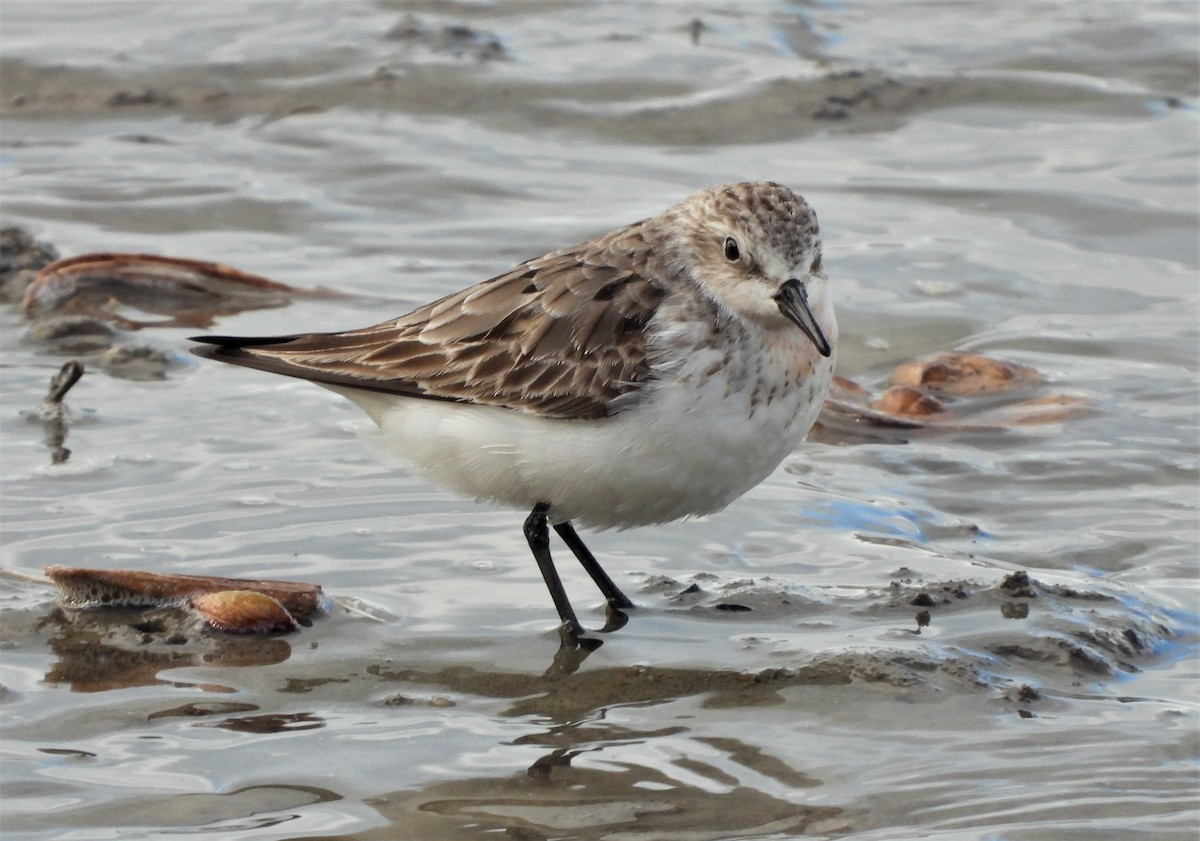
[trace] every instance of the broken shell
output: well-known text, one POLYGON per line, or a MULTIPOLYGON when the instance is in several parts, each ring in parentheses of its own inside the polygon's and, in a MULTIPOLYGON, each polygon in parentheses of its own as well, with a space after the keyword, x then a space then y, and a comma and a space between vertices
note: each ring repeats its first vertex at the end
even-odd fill
POLYGON ((63 604, 76 608, 178 604, 183 600, 209 593, 234 590, 250 590, 267 595, 282 604, 291 615, 304 619, 325 612, 325 597, 320 586, 308 583, 273 580, 242 579, 176 574, 160 574, 129 570, 100 570, 52 565, 44 568, 44 573, 58 586, 63 604))
POLYGON ((850 380, 837 376, 833 376, 828 395, 828 400, 862 405, 866 405, 870 399, 870 394, 865 388, 850 380))
POLYGON ((91 353, 104 350, 111 346, 117 333, 107 320, 83 314, 71 314, 40 319, 29 326, 24 335, 25 341, 36 344, 49 345, 55 353, 91 353))
POLYGON ((294 296, 329 297, 335 294, 324 290, 299 289, 217 263, 144 254, 92 253, 57 261, 43 268, 25 291, 22 306, 26 318, 37 318, 49 313, 78 312, 114 321, 129 329, 136 329, 147 324, 122 316, 115 308, 126 307, 145 313, 172 316, 165 324, 200 327, 209 325, 216 316, 249 310, 285 306, 294 296))
POLYGON ((293 631, 299 627, 295 620, 278 600, 259 592, 244 590, 228 590, 201 595, 190 600, 189 605, 205 622, 216 630, 233 633, 254 634, 293 631))
POLYGON ((946 393, 958 395, 1001 392, 1017 386, 1040 381, 1041 375, 1030 367, 969 352, 945 352, 922 358, 896 367, 891 380, 896 386, 923 387, 946 393))
POLYGON ((982 416, 985 420, 1007 426, 1030 426, 1056 424, 1085 417, 1095 413, 1095 406, 1086 398, 1072 395, 1054 394, 1030 399, 997 409, 982 416))
POLYGON ((167 371, 177 362, 171 353, 151 346, 133 343, 122 343, 110 347, 101 353, 96 361, 97 366, 110 375, 122 379, 134 381, 152 381, 166 379, 167 371))
POLYGON ((872 405, 873 410, 889 415, 907 417, 928 417, 942 413, 946 407, 934 397, 914 388, 898 386, 893 386, 885 391, 872 405))

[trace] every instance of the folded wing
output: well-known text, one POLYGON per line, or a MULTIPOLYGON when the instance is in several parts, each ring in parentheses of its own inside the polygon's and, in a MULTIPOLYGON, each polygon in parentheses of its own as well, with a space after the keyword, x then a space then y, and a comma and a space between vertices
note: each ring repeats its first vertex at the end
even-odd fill
POLYGON ((609 415, 613 400, 638 388, 648 376, 646 330, 666 292, 643 271, 649 250, 639 223, 594 242, 553 253, 522 264, 508 272, 379 325, 346 332, 261 338, 211 336, 195 337, 205 345, 192 350, 199 356, 326 384, 424 398, 503 407, 553 418, 597 418, 609 415))

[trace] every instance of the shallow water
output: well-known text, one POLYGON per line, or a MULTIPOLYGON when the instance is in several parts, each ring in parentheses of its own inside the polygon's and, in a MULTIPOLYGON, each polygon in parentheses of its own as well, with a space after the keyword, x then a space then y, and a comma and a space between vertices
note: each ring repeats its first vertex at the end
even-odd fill
MULTIPOLYGON (((1061 395, 1084 400, 1087 410, 1050 425, 935 430, 818 436, 727 512, 701 521, 586 538, 639 605, 628 625, 580 662, 557 660, 553 610, 519 530, 522 516, 451 498, 372 456, 367 425, 350 405, 308 384, 201 363, 184 354, 186 331, 159 327, 123 336, 173 359, 161 380, 110 376, 96 356, 70 397, 69 459, 53 466, 41 425, 29 417, 65 356, 27 340, 18 310, 2 309, 3 569, 32 577, 47 563, 316 581, 334 597, 333 614, 295 635, 253 640, 198 635, 182 643, 145 631, 145 616, 57 612, 48 586, 1 578, 2 829, 9 838, 467 838, 505 831, 514 838, 1194 838, 1197 828, 1197 360, 1197 22, 1193 4, 752 3, 727 6, 543 3, 7 3, 3 7, 3 215, 69 254, 134 250, 218 261, 286 282, 354 294, 222 318, 217 332, 255 334, 359 326, 654 211, 711 182, 772 177, 798 188, 819 210, 840 313, 839 374, 878 389, 896 364, 936 350, 971 349, 1038 368, 1047 381, 988 403, 1061 395)), ((562 567, 586 623, 602 623, 601 601, 579 572, 562 567)))

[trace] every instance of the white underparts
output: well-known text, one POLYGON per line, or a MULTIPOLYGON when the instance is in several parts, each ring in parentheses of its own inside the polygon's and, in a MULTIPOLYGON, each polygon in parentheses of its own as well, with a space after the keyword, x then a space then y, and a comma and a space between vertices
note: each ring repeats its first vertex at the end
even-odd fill
POLYGON ((541 502, 550 502, 552 518, 598 528, 620 528, 664 522, 718 511, 764 479, 799 444, 818 415, 832 374, 833 360, 804 354, 814 362, 799 376, 795 358, 776 358, 758 345, 751 376, 734 381, 728 372, 749 370, 747 365, 724 365, 727 349, 707 348, 692 354, 669 374, 646 385, 639 397, 616 416, 592 420, 551 419, 509 409, 399 396, 332 386, 367 412, 380 427, 385 447, 411 464, 438 485, 465 496, 526 510, 541 502))

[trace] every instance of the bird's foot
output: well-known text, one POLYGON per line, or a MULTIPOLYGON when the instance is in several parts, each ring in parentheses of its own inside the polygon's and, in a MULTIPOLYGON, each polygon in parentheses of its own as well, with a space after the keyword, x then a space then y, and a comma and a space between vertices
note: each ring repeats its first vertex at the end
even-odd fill
POLYGON ((608 600, 606 608, 606 620, 604 625, 593 632, 585 628, 575 618, 564 620, 558 629, 562 647, 573 648, 582 648, 590 651, 600 647, 603 642, 590 634, 597 633, 610 633, 623 628, 630 619, 625 611, 636 606, 629 600, 624 598, 620 600, 608 600))
POLYGON ((633 606, 632 603, 624 604, 615 604, 612 600, 607 603, 606 616, 606 624, 597 632, 604 633, 608 633, 618 630, 626 625, 629 618, 622 608, 628 608, 633 606))
POLYGON ((589 632, 577 620, 566 620, 558 628, 562 648, 571 649, 581 649, 587 651, 594 650, 602 645, 602 641, 593 636, 589 636, 589 632))

